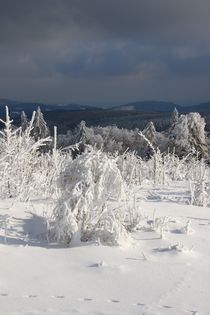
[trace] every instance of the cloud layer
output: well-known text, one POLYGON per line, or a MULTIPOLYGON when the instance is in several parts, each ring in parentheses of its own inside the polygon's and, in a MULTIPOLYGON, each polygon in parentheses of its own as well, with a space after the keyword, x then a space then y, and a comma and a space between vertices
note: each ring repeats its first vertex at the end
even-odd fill
POLYGON ((0 0, 0 97, 5 97, 53 102, 79 101, 90 103, 123 102, 139 99, 167 99, 183 102, 189 101, 194 102, 210 99, 208 84, 210 80, 210 19, 210 0, 178 0, 174 1, 164 0, 59 0, 0 0))

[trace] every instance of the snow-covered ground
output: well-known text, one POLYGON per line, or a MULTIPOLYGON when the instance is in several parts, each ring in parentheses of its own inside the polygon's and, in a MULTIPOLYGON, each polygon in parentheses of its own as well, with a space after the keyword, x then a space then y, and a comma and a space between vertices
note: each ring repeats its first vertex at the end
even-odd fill
POLYGON ((68 248, 46 243, 46 225, 43 215, 46 205, 41 201, 35 201, 29 204, 14 202, 10 200, 0 202, 0 315, 11 314, 15 315, 22 314, 32 315, 39 314, 97 314, 103 315, 107 314, 172 315, 210 315, 210 302, 209 298, 210 282, 210 209, 186 205, 187 195, 186 189, 179 189, 169 188, 150 190, 140 188, 143 199, 139 201, 143 216, 147 216, 147 228, 133 232, 130 246, 124 247, 113 247, 103 246, 99 242, 84 244, 80 246, 68 248), (154 218, 165 218, 162 229, 153 231, 148 226, 153 224, 154 218), (6 232, 4 223, 8 220, 6 232))

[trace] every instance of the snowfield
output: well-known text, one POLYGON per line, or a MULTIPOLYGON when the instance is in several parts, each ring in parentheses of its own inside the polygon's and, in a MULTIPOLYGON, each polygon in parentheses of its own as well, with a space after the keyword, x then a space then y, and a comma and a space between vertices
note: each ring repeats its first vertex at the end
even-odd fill
POLYGON ((22 112, 20 128, 14 127, 6 106, 6 119, 1 121, 5 127, 0 132, 0 309, 0 315, 71 314, 120 315, 124 314, 153 315, 209 315, 210 267, 210 185, 209 150, 204 120, 197 112, 179 116, 177 110, 173 114, 172 124, 166 133, 157 133, 152 122, 142 132, 137 129, 133 132, 112 127, 99 129, 102 136, 96 134, 82 122, 73 134, 68 134, 73 137, 67 148, 59 147, 57 141, 57 130, 55 126, 53 138, 49 136, 49 131, 40 109, 34 112, 30 121, 22 112), (135 148, 139 149, 143 157, 135 152, 135 148), (159 144, 163 146, 160 151, 159 144))
POLYGON ((25 203, 9 200, 0 202, 0 314, 4 315, 67 314, 86 314, 109 315, 113 314, 164 315, 210 315, 209 293, 210 289, 210 209, 185 204, 189 188, 144 188, 140 187, 137 201, 141 208, 141 213, 146 219, 146 225, 131 234, 130 242, 121 247, 113 246, 103 246, 99 241, 83 243, 76 246, 66 247, 46 242, 47 229, 45 215, 46 206, 44 201, 36 200, 25 203), (160 224, 160 229, 152 229, 155 221, 160 224))

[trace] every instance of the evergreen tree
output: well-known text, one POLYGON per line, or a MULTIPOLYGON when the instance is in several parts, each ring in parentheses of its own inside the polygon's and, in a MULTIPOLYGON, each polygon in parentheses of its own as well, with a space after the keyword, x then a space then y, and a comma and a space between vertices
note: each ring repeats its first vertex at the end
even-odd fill
POLYGON ((23 110, 21 113, 21 126, 23 131, 27 129, 26 128, 28 127, 28 120, 27 116, 23 110))
POLYGON ((176 124, 178 121, 179 117, 179 113, 177 109, 176 108, 175 106, 173 113, 172 111, 171 119, 172 125, 172 126, 176 124))
POLYGON ((153 143, 155 143, 156 139, 156 130, 153 122, 151 120, 146 126, 144 130, 143 129, 143 133, 148 140, 153 143))
POLYGON ((209 156, 207 140, 205 129, 205 124, 206 126, 205 119, 198 113, 190 113, 187 115, 188 119, 188 126, 190 139, 189 140, 191 146, 199 153, 200 157, 206 158, 209 156))
MULTIPOLYGON (((157 133, 153 122, 152 121, 148 123, 143 131, 144 132, 142 132, 146 139, 150 140, 149 141, 152 145, 156 145, 156 139, 157 133)), ((144 155, 148 158, 150 158, 153 154, 154 153, 150 145, 149 147, 148 143, 145 143, 145 150, 142 147, 142 152, 144 151, 146 151, 142 154, 144 155)))
POLYGON ((35 138, 35 139, 39 139, 46 138, 49 134, 49 130, 43 116, 43 112, 42 114, 40 107, 38 107, 35 116, 34 123, 33 134, 35 138))
POLYGON ((175 147, 176 151, 178 155, 182 156, 190 152, 195 151, 199 154, 200 157, 207 158, 209 154, 208 155, 208 150, 207 139, 205 131, 205 121, 199 113, 188 113, 190 114, 180 116, 177 121, 172 127, 169 134, 170 142, 170 146, 175 147))
POLYGON ((77 137, 76 142, 81 142, 83 146, 84 144, 85 146, 87 139, 87 134, 86 136, 87 129, 85 121, 81 121, 78 127, 78 129, 76 137, 76 139, 77 137))

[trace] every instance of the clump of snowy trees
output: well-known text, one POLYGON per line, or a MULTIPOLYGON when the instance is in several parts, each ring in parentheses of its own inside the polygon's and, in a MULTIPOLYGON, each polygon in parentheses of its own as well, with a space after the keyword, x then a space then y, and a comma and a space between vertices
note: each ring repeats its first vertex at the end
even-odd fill
POLYGON ((115 127, 101 127, 89 128, 83 122, 73 131, 64 136, 57 136, 57 131, 54 127, 54 135, 50 136, 49 131, 39 108, 29 120, 23 112, 21 118, 21 125, 18 129, 14 127, 10 118, 8 109, 6 106, 6 119, 1 121, 5 127, 0 131, 0 198, 12 198, 24 201, 41 196, 49 199, 54 206, 51 217, 48 223, 50 239, 59 243, 72 244, 84 241, 95 240, 111 245, 117 245, 129 239, 129 233, 134 230, 140 228, 142 219, 140 211, 135 202, 135 187, 146 185, 167 185, 175 181, 188 181, 190 189, 190 204, 204 206, 209 203, 209 168, 204 158, 208 158, 208 150, 207 139, 204 128, 206 123, 198 113, 191 113, 187 115, 179 115, 177 111, 173 111, 171 128, 163 133, 157 132, 153 123, 149 123, 143 131, 137 129, 132 131, 115 127), (58 149, 62 144, 63 148, 58 149))
POLYGON ((184 156, 190 152, 197 152, 200 158, 209 158, 209 152, 207 136, 205 130, 205 121, 199 113, 191 113, 184 115, 179 115, 178 111, 175 108, 171 118, 171 125, 169 129, 163 132, 157 132, 153 122, 149 122, 146 126, 144 130, 140 130, 137 127, 135 130, 121 129, 115 126, 101 127, 87 127, 83 121, 75 130, 69 132, 65 135, 59 135, 58 140, 58 145, 62 147, 68 146, 80 142, 83 144, 88 144, 93 146, 106 152, 112 153, 117 152, 122 154, 127 150, 132 152, 135 151, 137 155, 141 156, 143 158, 150 158, 153 154, 153 152, 148 144, 143 137, 139 137, 139 132, 141 131, 144 136, 150 141, 154 148, 159 148, 160 152, 165 152, 169 149, 180 157, 184 156))

